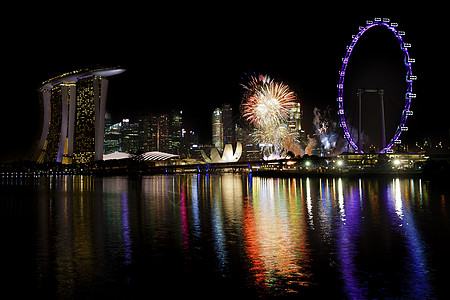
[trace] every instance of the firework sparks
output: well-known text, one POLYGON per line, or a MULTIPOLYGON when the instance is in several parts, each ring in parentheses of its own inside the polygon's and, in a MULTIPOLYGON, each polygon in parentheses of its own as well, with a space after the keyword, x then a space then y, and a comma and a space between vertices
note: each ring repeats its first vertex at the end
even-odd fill
POLYGON ((296 102, 296 96, 294 92, 290 90, 288 86, 283 83, 276 82, 267 75, 261 75, 257 76, 251 76, 248 84, 242 86, 247 90, 244 94, 242 106, 242 116, 253 126, 254 130, 253 137, 257 143, 271 144, 275 153, 280 153, 283 148, 283 140, 290 135, 287 125, 287 121, 290 113, 296 102))
POLYGON ((258 80, 254 78, 250 85, 252 93, 242 105, 243 109, 243 117, 251 124, 256 127, 267 129, 273 129, 286 121, 290 111, 294 104, 296 99, 294 92, 290 90, 288 86, 282 83, 276 83, 267 76, 265 76, 258 80))
POLYGON ((315 106, 313 113, 314 115, 313 124, 315 128, 315 133, 318 137, 320 141, 321 146, 324 151, 329 151, 331 152, 336 148, 337 138, 336 130, 337 122, 331 119, 331 110, 328 106, 323 112, 315 106))
POLYGON ((249 76, 249 81, 247 85, 243 84, 241 84, 242 87, 248 91, 244 94, 244 98, 247 98, 253 95, 256 91, 258 89, 262 86, 266 84, 270 84, 273 83, 273 79, 271 79, 268 75, 264 75, 260 74, 260 75, 256 76, 258 75, 249 76))

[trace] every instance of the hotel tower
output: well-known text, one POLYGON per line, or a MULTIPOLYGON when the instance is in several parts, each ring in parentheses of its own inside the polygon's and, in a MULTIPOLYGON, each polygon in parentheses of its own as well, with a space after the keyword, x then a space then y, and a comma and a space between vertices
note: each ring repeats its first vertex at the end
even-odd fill
POLYGON ((125 69, 115 68, 104 68, 92 70, 81 70, 63 74, 43 82, 39 90, 39 94, 42 112, 41 114, 42 132, 37 144, 33 159, 39 163, 56 162, 65 164, 84 163, 103 159, 103 145, 105 121, 105 113, 108 84, 107 77, 122 73, 125 69))

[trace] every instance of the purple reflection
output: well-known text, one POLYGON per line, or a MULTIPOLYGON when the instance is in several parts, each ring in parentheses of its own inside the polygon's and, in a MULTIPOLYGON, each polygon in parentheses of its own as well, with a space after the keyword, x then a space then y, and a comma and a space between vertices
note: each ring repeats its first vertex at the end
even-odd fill
POLYGON ((132 243, 130 233, 129 219, 128 200, 128 196, 126 191, 122 191, 121 196, 121 228, 123 241, 124 255, 125 260, 124 263, 126 265, 130 264, 132 260, 132 252, 131 245, 132 243))
MULTIPOLYGON (((361 234, 361 208, 360 203, 362 194, 355 186, 350 188, 348 195, 343 196, 344 200, 343 206, 344 216, 341 215, 341 223, 337 233, 338 253, 340 262, 342 278, 344 282, 344 290, 347 296, 352 299, 363 299, 367 298, 367 286, 362 284, 358 278, 358 270, 356 262, 355 262, 358 251, 356 244, 361 234)), ((342 183, 342 179, 338 179, 338 188, 339 198, 341 198, 344 193, 342 183)))
POLYGON ((180 208, 181 226, 181 230, 183 241, 182 243, 185 250, 188 250, 189 241, 188 222, 186 204, 186 198, 185 189, 184 185, 180 185, 180 208))
POLYGON ((430 277, 431 273, 427 263, 426 247, 421 234, 416 224, 416 220, 411 206, 415 203, 410 198, 414 199, 415 195, 410 190, 406 190, 407 182, 396 178, 388 188, 387 193, 388 207, 393 215, 398 217, 393 219, 393 226, 405 239, 404 245, 406 249, 407 257, 404 258, 405 262, 405 278, 404 282, 405 286, 404 290, 406 294, 405 297, 421 299, 429 299, 432 295, 430 285, 430 277))

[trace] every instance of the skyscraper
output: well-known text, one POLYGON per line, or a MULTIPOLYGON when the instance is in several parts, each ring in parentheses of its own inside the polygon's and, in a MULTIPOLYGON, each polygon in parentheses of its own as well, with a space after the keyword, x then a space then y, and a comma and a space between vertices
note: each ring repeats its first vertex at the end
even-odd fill
POLYGON ((303 112, 301 106, 299 102, 296 102, 293 106, 290 111, 290 117, 289 115, 288 125, 290 132, 294 132, 299 133, 302 131, 301 120, 302 122, 303 112))
POLYGON ((122 127, 122 122, 120 122, 115 124, 111 124, 111 120, 110 119, 108 120, 105 116, 105 122, 107 122, 105 129, 104 138, 104 154, 108 154, 116 152, 121 152, 122 150, 121 145, 122 147, 122 139, 121 135, 122 135, 121 131, 122 127))
POLYGON ((139 151, 140 141, 139 127, 139 123, 131 123, 129 119, 123 119, 122 123, 121 134, 121 144, 122 152, 128 153, 135 154, 139 151))
POLYGON ((170 153, 178 155, 182 155, 184 151, 183 152, 184 149, 182 141, 182 132, 183 128, 182 123, 183 125, 182 111, 180 110, 172 110, 171 114, 170 115, 170 125, 169 129, 170 139, 170 153))
POLYGON ((186 154, 186 148, 183 142, 182 111, 177 110, 173 110, 169 113, 141 113, 136 117, 129 119, 123 119, 122 122, 112 125, 105 128, 104 146, 104 154, 108 154, 116 151, 120 151, 132 154, 136 154, 140 152, 159 151, 179 155, 182 157, 186 154))
POLYGON ((230 104, 223 104, 222 109, 222 114, 223 132, 224 144, 231 143, 235 141, 234 135, 233 116, 232 112, 232 108, 230 104))
POLYGON ((223 130, 222 115, 222 111, 220 108, 216 108, 213 113, 212 118, 212 144, 217 148, 222 150, 223 148, 223 130))
POLYGON ((122 73, 125 69, 113 68, 104 68, 92 70, 78 70, 55 77, 44 82, 39 89, 39 93, 42 110, 42 131, 41 136, 36 146, 36 150, 33 159, 40 163, 47 162, 58 162, 66 164, 77 163, 84 163, 96 160, 101 160, 103 156, 103 139, 105 124, 105 113, 108 84, 107 77, 122 73))

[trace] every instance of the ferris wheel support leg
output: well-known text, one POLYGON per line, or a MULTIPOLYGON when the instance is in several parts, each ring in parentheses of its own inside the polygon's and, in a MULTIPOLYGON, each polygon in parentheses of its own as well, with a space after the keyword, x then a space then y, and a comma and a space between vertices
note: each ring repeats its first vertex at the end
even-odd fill
POLYGON ((384 150, 386 147, 386 141, 385 122, 385 118, 384 99, 384 90, 379 90, 381 105, 381 121, 382 139, 382 146, 384 150))
POLYGON ((358 95, 358 135, 358 152, 361 153, 362 153, 361 143, 361 139, 362 119, 362 95, 363 91, 361 90, 359 88, 357 93, 358 95))

